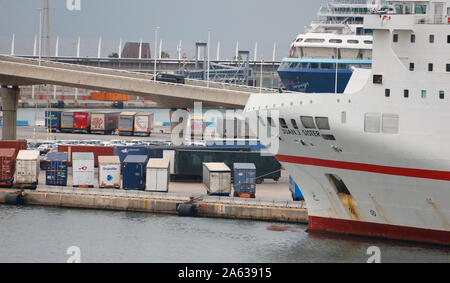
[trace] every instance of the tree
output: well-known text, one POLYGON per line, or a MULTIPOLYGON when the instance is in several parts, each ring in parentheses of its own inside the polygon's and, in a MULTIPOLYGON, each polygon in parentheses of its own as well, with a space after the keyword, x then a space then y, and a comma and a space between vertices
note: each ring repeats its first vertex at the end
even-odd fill
POLYGON ((169 53, 168 53, 164 51, 162 51, 161 54, 161 58, 165 59, 169 59, 170 57, 169 53))
POLYGON ((119 58, 119 57, 118 53, 114 53, 116 52, 113 53, 109 55, 108 54, 108 58, 119 58))

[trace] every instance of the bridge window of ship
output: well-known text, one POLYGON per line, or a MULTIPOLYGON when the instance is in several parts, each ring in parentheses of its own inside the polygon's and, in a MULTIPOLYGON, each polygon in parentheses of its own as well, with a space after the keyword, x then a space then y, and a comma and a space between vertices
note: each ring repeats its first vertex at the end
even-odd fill
POLYGON ((347 43, 350 44, 359 44, 359 40, 347 40, 347 43))
POLYGON ((409 91, 410 90, 406 89, 404 91, 404 97, 407 98, 409 97, 409 91))
POLYGON ((311 63, 310 65, 310 69, 319 69, 319 64, 317 63, 311 63))
POLYGON ((288 127, 287 123, 286 123, 285 119, 281 118, 279 118, 280 125, 282 128, 287 129, 288 127))
POLYGON ((414 71, 415 67, 415 63, 410 63, 409 65, 409 69, 410 71, 414 71))
POLYGON ((316 129, 316 125, 315 125, 313 117, 309 116, 301 116, 301 122, 304 128, 309 129, 316 129))
POLYGON ((430 63, 428 65, 428 71, 431 72, 433 71, 433 65, 434 64, 430 63))
POLYGON ((396 42, 394 43, 398 42, 398 34, 394 34, 393 37, 393 42, 396 42))
POLYGON ((373 41, 371 40, 364 40, 364 44, 367 44, 372 45, 373 43, 373 41))
POLYGON ((390 89, 385 89, 385 97, 390 97, 390 89))
POLYGON ((446 71, 449 72, 450 72, 450 64, 446 64, 446 71))
POLYGON ((430 43, 434 43, 435 39, 435 37, 432 33, 429 37, 429 41, 430 43))
POLYGON ((439 91, 439 97, 440 99, 444 99, 445 97, 445 92, 443 91, 439 91))
POLYGON ((323 130, 330 130, 329 120, 328 117, 315 117, 315 121, 318 128, 318 129, 323 130))
POLYGON ((424 99, 426 99, 427 95, 427 91, 426 90, 422 90, 421 93, 421 97, 424 99))
POLYGON ((447 35, 447 43, 450 43, 450 35, 447 35))
POLYGON ((294 129, 298 130, 299 128, 295 119, 291 119, 291 123, 294 129))
POLYGON ((373 83, 376 84, 382 84, 383 80, 383 75, 373 75, 373 83))
POLYGON ((415 14, 426 14, 427 12, 426 13, 427 9, 427 5, 416 4, 415 7, 415 14))
POLYGON ((325 42, 325 39, 315 38, 309 38, 307 39, 303 42, 310 43, 321 43, 325 42))
POLYGON ((321 63, 321 69, 330 70, 335 69, 334 64, 330 63, 321 63))
POLYGON ((340 39, 331 39, 330 38, 329 43, 341 43, 344 42, 340 39))
POLYGON ((416 39, 416 38, 415 34, 411 34, 411 40, 410 38, 411 43, 415 43, 416 39))

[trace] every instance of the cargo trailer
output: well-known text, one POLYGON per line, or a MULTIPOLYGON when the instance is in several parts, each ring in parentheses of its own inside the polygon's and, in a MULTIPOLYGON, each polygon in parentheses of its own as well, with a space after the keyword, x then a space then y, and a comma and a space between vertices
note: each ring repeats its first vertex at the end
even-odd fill
POLYGON ((16 154, 17 156, 16 149, 14 148, 0 148, 0 187, 11 187, 13 186, 15 170, 16 154))
POLYGON ((151 135, 151 132, 153 123, 153 119, 154 115, 153 113, 141 112, 142 113, 138 113, 135 115, 134 124, 134 135, 137 136, 147 136, 147 137, 151 135))
POLYGON ((106 135, 109 134, 113 134, 118 128, 119 117, 120 113, 112 112, 92 112, 90 118, 90 132, 93 134, 102 134, 106 135))
POLYGON ((74 118, 74 113, 75 111, 71 110, 73 111, 63 111, 61 114, 61 132, 67 133, 71 133, 73 132, 74 118))
POLYGON ((146 173, 147 155, 128 155, 124 161, 124 167, 122 172, 123 176, 123 189, 128 190, 145 190, 146 180, 146 173))
POLYGON ((37 187, 38 183, 40 168, 40 152, 35 150, 20 150, 17 156, 16 163, 15 177, 16 187, 20 188, 33 189, 37 187))
POLYGON ((233 163, 233 174, 234 192, 234 196, 236 197, 251 198, 255 198, 256 192, 256 166, 252 163, 233 163))
POLYGON ((256 183, 258 184, 262 183, 265 179, 272 179, 277 182, 281 176, 281 165, 273 156, 263 155, 259 152, 237 151, 194 150, 176 150, 175 159, 175 174, 171 177, 179 179, 198 179, 202 177, 202 162, 224 162, 228 167, 232 168, 234 163, 251 163, 255 164, 256 170, 256 183))
POLYGON ((62 111, 46 111, 45 114, 45 127, 52 132, 60 132, 61 128, 61 115, 62 111))
POLYGON ((208 195, 225 196, 229 196, 231 192, 231 170, 225 163, 215 162, 213 163, 203 163, 203 184, 206 186, 208 195))
POLYGON ((68 154, 61 152, 56 152, 54 153, 49 153, 46 158, 45 162, 46 178, 46 185, 55 186, 67 186, 68 168, 68 154))
POLYGON ((149 159, 147 164, 146 181, 146 191, 159 192, 168 192, 169 178, 169 173, 170 159, 149 159))
POLYGON ((85 111, 81 111, 83 112, 74 112, 73 115, 73 133, 84 133, 88 134, 90 131, 90 113, 85 111))
POLYGON ((289 178, 289 189, 291 193, 294 202, 295 201, 304 201, 304 198, 302 193, 299 188, 299 187, 291 176, 289 178))
POLYGON ((99 184, 99 188, 105 188, 120 189, 121 185, 121 165, 120 160, 118 156, 98 156, 99 170, 98 176, 99 184))
POLYGON ((120 114, 119 121, 119 135, 122 135, 133 136, 134 132, 134 121, 136 113, 137 112, 123 112, 120 114))
POLYGON ((91 152, 76 152, 72 154, 73 160, 72 159, 73 179, 73 187, 86 188, 94 188, 94 154, 91 152))
POLYGON ((27 150, 28 148, 28 144, 26 140, 0 140, 0 148, 4 148, 9 149, 14 148, 15 150, 15 154, 14 159, 16 158, 19 151, 22 150, 27 150))

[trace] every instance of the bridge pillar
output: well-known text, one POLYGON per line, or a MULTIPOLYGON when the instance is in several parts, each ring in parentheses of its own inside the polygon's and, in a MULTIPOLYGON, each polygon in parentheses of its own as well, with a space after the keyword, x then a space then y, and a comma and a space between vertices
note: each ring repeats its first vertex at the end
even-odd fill
POLYGON ((17 114, 19 93, 19 89, 16 85, 11 88, 6 87, 8 86, 2 86, 0 89, 0 95, 2 99, 3 122, 2 131, 2 140, 17 140, 17 114))

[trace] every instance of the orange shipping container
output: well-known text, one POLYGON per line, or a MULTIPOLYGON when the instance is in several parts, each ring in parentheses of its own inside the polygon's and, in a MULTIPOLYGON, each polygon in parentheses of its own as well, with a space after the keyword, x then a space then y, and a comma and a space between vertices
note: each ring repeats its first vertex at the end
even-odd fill
POLYGON ((92 92, 90 96, 91 101, 92 100, 109 101, 128 101, 129 99, 129 95, 121 94, 117 93, 101 92, 92 92))

